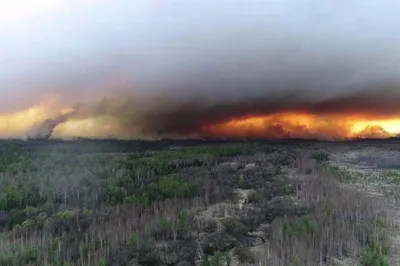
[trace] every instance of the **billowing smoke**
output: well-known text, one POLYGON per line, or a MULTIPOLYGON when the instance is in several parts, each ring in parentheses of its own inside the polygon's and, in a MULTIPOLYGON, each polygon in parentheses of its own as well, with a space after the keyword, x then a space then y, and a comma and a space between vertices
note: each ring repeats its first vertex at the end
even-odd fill
POLYGON ((51 137, 53 133, 55 128, 60 124, 65 122, 75 114, 72 112, 65 114, 61 114, 53 118, 49 118, 35 125, 34 126, 34 127, 30 129, 24 137, 25 140, 43 139, 47 140, 51 137))
MULTIPOLYGON (((60 106, 69 106, 79 103, 84 107, 70 116, 47 120, 33 130, 29 136, 48 138, 57 125, 91 118, 97 123, 111 126, 114 135, 135 137, 161 134, 169 136, 206 136, 219 132, 230 133, 222 130, 210 132, 214 125, 238 118, 257 116, 270 116, 278 113, 300 113, 323 116, 321 131, 311 133, 339 135, 344 133, 330 128, 346 128, 344 121, 338 121, 339 116, 363 119, 378 119, 400 116, 400 18, 398 14, 400 2, 389 0, 320 1, 316 0, 227 0, 215 1, 151 0, 94 2, 87 0, 80 3, 73 1, 56 14, 51 14, 28 26, 24 34, 5 34, 11 30, 23 29, 15 26, 0 28, 0 46, 6 49, 0 52, 7 71, 1 71, 2 90, 8 92, 13 101, 0 105, 3 112, 32 105, 50 92, 60 96, 60 106)), ((310 129, 292 125, 289 133, 281 124, 267 120, 266 135, 273 130, 293 137, 292 131, 308 133, 310 129)))

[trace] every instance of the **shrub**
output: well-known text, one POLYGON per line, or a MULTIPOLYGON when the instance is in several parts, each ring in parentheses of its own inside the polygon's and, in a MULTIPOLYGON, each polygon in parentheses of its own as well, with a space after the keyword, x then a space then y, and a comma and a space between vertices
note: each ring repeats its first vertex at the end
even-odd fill
POLYGON ((230 217, 222 220, 222 223, 225 227, 227 232, 231 235, 238 238, 245 234, 246 233, 250 230, 250 228, 243 224, 238 220, 234 218, 230 217))
POLYGON ((55 214, 55 218, 58 220, 61 220, 66 221, 71 219, 75 216, 75 212, 70 210, 64 210, 66 211, 61 211, 55 214))
POLYGON ((164 199, 167 198, 172 198, 177 197, 181 198, 184 197, 188 197, 194 194, 195 190, 195 188, 193 184, 184 181, 174 177, 163 177, 158 181, 158 185, 159 191, 164 199))
POLYGON ((47 201, 47 198, 44 196, 42 196, 37 188, 34 184, 22 184, 18 186, 14 185, 2 186, 2 190, 0 196, 0 209, 4 210, 23 209, 29 206, 34 207, 41 205, 47 201))
POLYGON ((293 221, 289 222, 285 222, 284 226, 284 230, 287 235, 290 236, 297 236, 305 234, 314 233, 317 231, 318 227, 317 223, 315 219, 309 215, 305 215, 298 221, 293 222, 293 221))
POLYGON ((136 248, 137 240, 137 236, 136 232, 132 232, 129 239, 129 245, 134 248, 135 246, 136 248))
POLYGON ((104 259, 100 259, 98 263, 99 266, 107 266, 106 260, 104 259))
POLYGON ((125 189, 122 187, 118 186, 115 184, 109 184, 106 188, 104 201, 110 204, 115 204, 123 202, 123 201, 125 197, 125 189))
POLYGON ((93 211, 89 209, 85 208, 86 209, 82 210, 82 215, 87 216, 89 216, 93 214, 93 211))
POLYGON ((22 248, 20 253, 19 256, 18 256, 25 265, 29 263, 30 262, 35 261, 38 255, 38 253, 36 249, 29 247, 25 247, 23 248, 22 248))
POLYGON ((27 219, 29 220, 25 220, 21 225, 22 228, 28 229, 32 229, 35 225, 35 221, 31 219, 27 219))
POLYGON ((195 195, 196 190, 194 184, 188 181, 183 180, 175 175, 165 176, 160 178, 157 182, 153 182, 143 188, 135 195, 130 196, 124 199, 124 203, 133 203, 138 205, 145 206, 154 202, 162 201, 166 199, 173 198, 186 198, 195 195))
POLYGON ((247 193, 247 202, 250 203, 259 203, 261 198, 261 197, 256 191, 252 190, 247 193))
POLYGON ((189 215, 185 213, 181 213, 178 217, 177 226, 177 231, 179 235, 183 236, 187 234, 188 228, 189 215))
POLYGON ((368 245, 364 253, 361 261, 361 265, 364 266, 389 266, 389 261, 386 253, 380 246, 372 244, 371 244, 369 245, 368 245))
POLYGON ((229 260, 229 257, 225 254, 219 251, 214 254, 215 255, 208 257, 210 256, 205 255, 205 256, 201 262, 200 265, 203 266, 222 266, 228 264, 229 260))
POLYGON ((4 266, 15 265, 17 260, 17 256, 12 252, 11 252, 4 254, 0 255, 0 266, 4 266))

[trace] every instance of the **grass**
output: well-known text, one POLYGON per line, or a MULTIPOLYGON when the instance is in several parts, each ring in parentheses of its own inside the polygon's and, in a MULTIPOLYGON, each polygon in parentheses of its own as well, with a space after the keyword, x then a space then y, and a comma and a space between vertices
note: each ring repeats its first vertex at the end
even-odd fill
POLYGON ((323 167, 326 171, 331 172, 340 182, 347 183, 353 183, 360 180, 356 174, 357 173, 351 172, 347 169, 337 166, 326 164, 324 164, 323 167))

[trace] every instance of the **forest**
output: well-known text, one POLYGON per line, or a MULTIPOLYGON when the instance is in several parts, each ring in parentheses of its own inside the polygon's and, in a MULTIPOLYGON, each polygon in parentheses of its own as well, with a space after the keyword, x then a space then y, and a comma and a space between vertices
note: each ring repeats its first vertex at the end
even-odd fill
MULTIPOLYGON (((295 266, 324 265, 390 265, 391 247, 389 236, 392 226, 391 218, 382 206, 387 206, 386 198, 372 197, 364 190, 356 189, 357 180, 373 180, 332 164, 334 150, 337 145, 294 140, 277 142, 259 141, 200 141, 196 140, 178 141, 169 140, 153 141, 82 140, 68 141, 32 141, 0 140, 0 265, 52 265, 56 266, 83 265, 113 266, 126 265, 199 265, 203 266, 236 265, 291 265, 295 266)), ((365 144, 340 144, 348 150, 365 144)))

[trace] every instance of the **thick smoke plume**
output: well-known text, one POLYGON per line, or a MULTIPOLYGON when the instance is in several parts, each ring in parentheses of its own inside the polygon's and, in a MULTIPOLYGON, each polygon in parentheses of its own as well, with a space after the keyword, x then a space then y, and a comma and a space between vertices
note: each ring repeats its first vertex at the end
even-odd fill
POLYGON ((53 118, 49 118, 35 125, 34 126, 34 127, 30 129, 24 137, 25 140, 44 139, 49 139, 52 135, 54 131, 55 128, 60 124, 65 122, 74 115, 74 112, 72 112, 65 114, 61 114, 53 118))
MULTIPOLYGON (((8 74, 1 77, 11 96, 19 100, 2 107, 4 112, 30 106, 47 94, 54 93, 60 96, 60 108, 80 103, 82 108, 70 115, 48 120, 37 127, 27 136, 48 138, 58 124, 61 136, 68 123, 91 119, 93 123, 108 125, 109 131, 103 133, 126 137, 162 135, 180 137, 196 136, 209 137, 270 137, 327 136, 333 138, 350 135, 348 121, 393 118, 400 115, 400 18, 398 14, 400 3, 390 0, 357 0, 348 2, 307 0, 294 1, 281 0, 163 1, 148 0, 88 2, 74 2, 56 15, 52 14, 31 26, 25 36, 15 35, 0 39, 1 47, 17 47, 8 52, 8 74), (288 121, 278 115, 286 113, 312 115, 314 127, 288 121), (236 120, 252 117, 266 117, 256 130, 247 126, 222 126, 236 120), (24 90, 29 97, 18 97, 24 90)), ((361 133, 366 136, 387 134, 382 128, 371 126, 361 133)), ((91 132, 98 136, 102 132, 91 132)), ((6 34, 0 29, 1 37, 6 34)))

